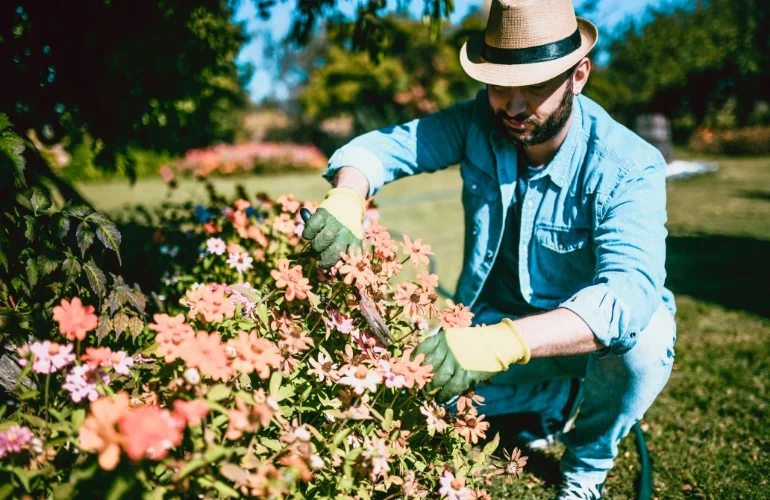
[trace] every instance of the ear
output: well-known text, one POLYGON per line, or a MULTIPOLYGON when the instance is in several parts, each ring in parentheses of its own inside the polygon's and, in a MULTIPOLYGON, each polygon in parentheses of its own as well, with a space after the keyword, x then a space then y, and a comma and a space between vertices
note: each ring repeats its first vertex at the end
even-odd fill
POLYGON ((580 94, 587 82, 591 68, 591 61, 585 56, 578 64, 573 74, 573 91, 575 95, 580 94))

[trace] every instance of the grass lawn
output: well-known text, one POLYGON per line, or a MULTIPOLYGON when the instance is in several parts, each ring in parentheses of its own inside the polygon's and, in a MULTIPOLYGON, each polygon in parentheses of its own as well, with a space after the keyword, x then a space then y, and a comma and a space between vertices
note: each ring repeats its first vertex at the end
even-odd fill
MULTIPOLYGON (((642 422, 654 467, 655 495, 659 498, 745 499, 770 498, 770 292, 770 157, 737 159, 717 158, 721 169, 716 173, 669 183, 668 287, 675 292, 678 304, 676 359, 671 380, 642 422)), ((463 234, 460 199, 460 178, 457 168, 440 173, 407 179, 386 187, 378 198, 384 224, 434 245, 440 278, 452 289, 460 270, 463 234)), ((81 192, 99 208, 113 213, 127 203, 159 204, 165 197, 165 188, 159 181, 141 180, 133 188, 120 182, 80 185, 81 192)), ((542 499, 554 495, 558 476, 558 451, 548 454, 530 454, 530 464, 523 478, 512 485, 498 485, 494 497, 542 499)), ((302 200, 320 198, 328 186, 317 176, 293 175, 242 180, 248 192, 265 191, 273 195, 291 191, 302 200)), ((617 463, 606 484, 606 498, 634 498, 634 484, 639 466, 632 436, 623 440, 617 463)), ((205 192, 193 183, 183 183, 172 199, 205 199, 205 192)), ((224 192, 233 191, 234 181, 222 180, 217 183, 224 192)))

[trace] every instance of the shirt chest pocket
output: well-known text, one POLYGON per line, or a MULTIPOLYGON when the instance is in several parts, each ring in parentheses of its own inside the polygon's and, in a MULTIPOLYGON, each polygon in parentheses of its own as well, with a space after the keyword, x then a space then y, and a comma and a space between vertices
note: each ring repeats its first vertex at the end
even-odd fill
MULTIPOLYGON (((535 227, 534 238, 534 247, 532 255, 533 272, 539 276, 547 294, 570 294, 591 282, 593 278, 595 263, 591 234, 591 230, 586 228, 568 228, 539 225, 535 227)), ((539 280, 532 280, 534 285, 539 280)))
POLYGON ((460 172, 463 180, 462 200, 464 209, 466 233, 465 244, 465 252, 466 258, 473 254, 475 248, 477 252, 485 253, 488 249, 490 242, 489 228, 500 197, 499 185, 491 176, 481 171, 466 160, 461 166, 460 172))

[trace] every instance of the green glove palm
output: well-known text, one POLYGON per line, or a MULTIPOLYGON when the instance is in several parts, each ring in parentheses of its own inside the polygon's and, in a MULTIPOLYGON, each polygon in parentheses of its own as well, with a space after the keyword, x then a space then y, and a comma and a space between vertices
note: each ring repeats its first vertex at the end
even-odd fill
POLYGON ((429 391, 439 389, 436 398, 440 403, 466 391, 472 386, 508 369, 511 363, 527 363, 530 358, 530 350, 524 335, 516 324, 511 319, 504 319, 501 323, 489 326, 466 328, 451 328, 440 332, 422 342, 414 351, 413 358, 420 354, 425 356, 423 365, 429 364, 433 365, 433 379, 426 387, 429 391))
POLYGON ((365 202, 361 196, 350 190, 342 188, 336 188, 331 190, 314 214, 307 219, 302 237, 311 241, 311 248, 320 254, 318 258, 318 265, 323 268, 331 268, 339 261, 341 252, 346 252, 350 246, 360 247, 362 242, 361 222, 363 219, 365 202))

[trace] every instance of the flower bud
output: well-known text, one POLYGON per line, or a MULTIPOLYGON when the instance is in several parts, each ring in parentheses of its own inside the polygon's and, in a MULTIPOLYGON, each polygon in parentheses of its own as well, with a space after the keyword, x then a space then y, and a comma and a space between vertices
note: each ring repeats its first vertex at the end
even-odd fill
POLYGON ((183 375, 186 382, 192 385, 198 385, 200 382, 200 374, 196 368, 188 368, 183 375))

